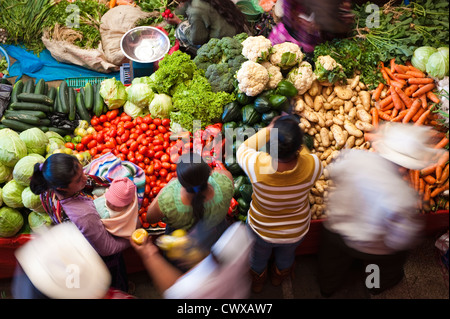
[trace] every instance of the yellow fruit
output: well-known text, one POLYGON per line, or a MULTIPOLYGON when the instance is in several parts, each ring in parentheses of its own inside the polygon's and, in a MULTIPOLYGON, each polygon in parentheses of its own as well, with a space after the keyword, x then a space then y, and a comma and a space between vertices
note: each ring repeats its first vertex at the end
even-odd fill
POLYGON ((64 148, 63 151, 63 153, 69 154, 69 155, 73 154, 73 150, 69 148, 64 148))
POLYGON ((138 228, 133 232, 131 237, 134 242, 139 245, 141 245, 146 241, 148 236, 148 232, 144 229, 142 228, 138 228))
POLYGON ((178 229, 174 231, 171 234, 171 236, 178 237, 182 237, 186 236, 187 233, 186 232, 184 229, 178 229))

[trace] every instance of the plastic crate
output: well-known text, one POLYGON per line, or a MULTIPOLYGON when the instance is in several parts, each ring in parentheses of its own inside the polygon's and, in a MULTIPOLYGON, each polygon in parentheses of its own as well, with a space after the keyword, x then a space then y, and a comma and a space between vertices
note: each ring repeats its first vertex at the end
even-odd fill
POLYGON ((97 83, 101 83, 104 80, 109 78, 107 77, 75 77, 71 78, 66 78, 65 80, 67 83, 69 87, 76 88, 84 87, 86 83, 97 84, 97 83))
POLYGON ((132 78, 130 63, 124 63, 120 68, 120 80, 124 85, 127 84, 131 84, 133 77, 132 78))

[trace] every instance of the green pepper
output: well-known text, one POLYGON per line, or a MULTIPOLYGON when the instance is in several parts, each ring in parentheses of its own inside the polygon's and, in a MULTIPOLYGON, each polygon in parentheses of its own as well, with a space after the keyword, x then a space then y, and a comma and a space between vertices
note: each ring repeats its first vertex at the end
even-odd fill
POLYGON ((253 189, 251 184, 250 184, 245 183, 241 185, 238 190, 242 198, 247 202, 251 202, 252 199, 253 189))
POLYGON ((227 129, 231 129, 233 130, 237 128, 238 127, 236 122, 232 121, 228 122, 227 122, 223 124, 222 129, 222 133, 224 137, 225 133, 226 128, 227 129))
POLYGON ((283 95, 283 96, 292 97, 296 95, 297 95, 298 91, 293 84, 289 81, 285 80, 281 80, 278 84, 276 90, 276 94, 283 95))
POLYGON ((234 185, 234 193, 233 197, 235 197, 236 198, 241 196, 240 189, 240 187, 246 183, 246 177, 245 175, 242 175, 235 177, 233 181, 234 185))
POLYGON ((248 211, 250 207, 250 203, 246 201, 241 197, 237 199, 238 205, 238 209, 239 213, 244 214, 242 215, 247 215, 248 211))
POLYGON ((251 103, 254 99, 254 97, 251 97, 242 92, 238 92, 236 95, 236 101, 241 105, 246 105, 251 103))
POLYGON ((288 100, 288 99, 286 96, 278 94, 274 94, 269 97, 269 103, 272 107, 273 109, 280 110, 288 100))
POLYGON ((255 99, 254 104, 254 108, 257 112, 262 113, 268 112, 271 108, 268 98, 263 96, 259 96, 255 99))

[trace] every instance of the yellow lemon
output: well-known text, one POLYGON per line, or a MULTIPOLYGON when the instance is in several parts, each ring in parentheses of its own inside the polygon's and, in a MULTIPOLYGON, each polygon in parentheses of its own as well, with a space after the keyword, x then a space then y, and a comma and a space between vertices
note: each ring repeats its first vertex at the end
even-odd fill
POLYGON ((141 228, 137 228, 132 234, 132 239, 136 244, 141 245, 146 241, 148 236, 148 233, 145 229, 141 228))
POLYGON ((172 236, 177 237, 182 237, 186 236, 187 233, 186 232, 184 229, 178 229, 174 231, 171 234, 172 236))

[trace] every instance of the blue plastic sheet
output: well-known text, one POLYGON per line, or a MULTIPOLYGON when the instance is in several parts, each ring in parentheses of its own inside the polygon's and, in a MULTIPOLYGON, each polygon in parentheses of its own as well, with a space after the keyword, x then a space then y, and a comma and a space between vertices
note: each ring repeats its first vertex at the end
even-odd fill
POLYGON ((104 73, 93 71, 77 65, 63 63, 59 62, 52 57, 50 52, 46 49, 39 54, 38 56, 20 46, 8 45, 3 45, 3 47, 11 58, 17 60, 10 67, 9 72, 11 77, 17 76, 18 80, 24 75, 34 78, 49 81, 61 80, 73 77, 94 77, 98 76, 105 77, 116 77, 116 79, 120 79, 120 72, 104 73))

